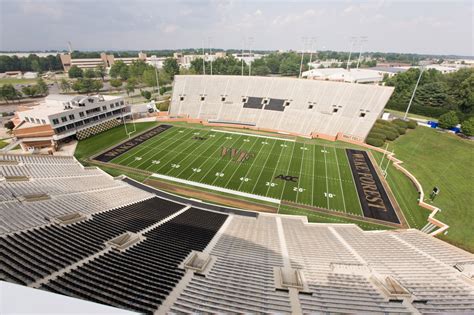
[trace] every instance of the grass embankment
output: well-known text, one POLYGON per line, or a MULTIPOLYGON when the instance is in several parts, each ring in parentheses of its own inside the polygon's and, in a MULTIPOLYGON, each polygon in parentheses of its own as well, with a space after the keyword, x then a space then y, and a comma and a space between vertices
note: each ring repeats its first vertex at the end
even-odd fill
POLYGON ((19 84, 35 84, 38 79, 26 79, 8 78, 1 78, 0 81, 0 86, 6 84, 10 84, 14 85, 19 84))
POLYGON ((440 188, 440 193, 432 204, 443 210, 435 216, 450 226, 446 234, 439 237, 474 253, 474 142, 460 138, 452 134, 438 131, 428 128, 419 127, 394 141, 389 145, 389 150, 395 149, 396 157, 405 162, 403 166, 413 174, 421 184, 425 193, 425 202, 429 198, 429 194, 435 185, 440 188))

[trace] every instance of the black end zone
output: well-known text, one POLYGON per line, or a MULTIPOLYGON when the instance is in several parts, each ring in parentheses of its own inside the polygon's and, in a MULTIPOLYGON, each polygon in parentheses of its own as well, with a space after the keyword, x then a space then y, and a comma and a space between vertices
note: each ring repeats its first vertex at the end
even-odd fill
POLYGON ((364 216, 376 219, 390 222, 400 224, 400 222, 379 177, 366 151, 355 150, 351 149, 345 149, 348 157, 362 207, 364 216))
POLYGON ((155 136, 167 130, 173 126, 170 125, 160 125, 133 138, 95 157, 94 160, 104 162, 108 162, 126 152, 141 144, 146 141, 155 136))

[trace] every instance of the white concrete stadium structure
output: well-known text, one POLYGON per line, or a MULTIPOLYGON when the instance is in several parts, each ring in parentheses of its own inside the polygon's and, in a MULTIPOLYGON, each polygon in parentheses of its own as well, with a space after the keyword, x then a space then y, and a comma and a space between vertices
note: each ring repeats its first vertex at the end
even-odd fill
POLYGON ((279 131, 308 136, 336 138, 337 136, 344 135, 359 141, 364 140, 376 120, 381 114, 393 91, 392 87, 288 78, 265 77, 184 75, 175 77, 172 100, 169 113, 172 118, 177 116, 200 120, 207 123, 245 125, 251 128, 279 131))

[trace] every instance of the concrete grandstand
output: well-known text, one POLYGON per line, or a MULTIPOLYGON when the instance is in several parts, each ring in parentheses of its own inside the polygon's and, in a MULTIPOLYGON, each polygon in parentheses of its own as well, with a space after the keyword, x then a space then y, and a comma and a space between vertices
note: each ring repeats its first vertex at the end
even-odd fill
POLYGON ((393 91, 392 87, 288 78, 229 76, 214 76, 187 75, 175 77, 170 113, 171 117, 183 117, 203 121, 207 123, 237 125, 273 131, 281 131, 299 135, 326 138, 333 140, 342 135, 361 141, 365 138, 375 121, 381 114, 387 102, 393 91))
POLYGON ((400 230, 365 232, 352 224, 310 224, 305 217, 265 214, 217 206, 168 194, 123 177, 114 178, 96 168, 85 168, 73 158, 40 156, 0 155, 0 243, 2 248, 0 271, 1 280, 142 313, 316 313, 474 313, 473 255, 416 230, 400 230))

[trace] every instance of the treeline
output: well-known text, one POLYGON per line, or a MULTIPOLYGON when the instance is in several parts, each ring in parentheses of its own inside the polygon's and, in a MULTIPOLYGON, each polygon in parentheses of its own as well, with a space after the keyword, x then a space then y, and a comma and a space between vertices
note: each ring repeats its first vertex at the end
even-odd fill
POLYGON ((2 55, 0 57, 0 73, 8 71, 20 71, 25 72, 30 71, 42 73, 42 72, 63 70, 59 55, 49 55, 45 57, 40 57, 35 54, 31 54, 27 57, 10 56, 2 55))
MULTIPOLYGON (((451 111, 455 112, 461 121, 467 120, 469 117, 474 116, 474 69, 470 68, 463 68, 455 72, 444 74, 434 69, 430 69, 423 72, 422 76, 411 107, 410 112, 416 114, 437 118, 451 111)), ((385 79, 386 86, 394 86, 395 90, 388 103, 386 108, 402 111, 406 110, 421 70, 413 68, 390 78, 385 79)))
POLYGON ((37 80, 36 85, 28 85, 22 87, 21 91, 17 90, 12 84, 5 84, 0 87, 0 99, 4 100, 7 103, 14 100, 18 100, 26 96, 30 97, 39 96, 43 96, 48 95, 49 90, 47 85, 45 81, 41 78, 37 80))
MULTIPOLYGON (((298 76, 300 71, 301 61, 301 54, 294 52, 289 52, 285 53, 271 53, 259 59, 254 60, 251 65, 251 75, 264 76, 269 75, 292 76, 298 76)), ((218 58, 212 62, 212 69, 213 74, 228 75, 238 75, 242 74, 242 62, 238 60, 231 55, 222 58, 218 58)), ((191 62, 190 72, 196 74, 203 74, 203 62, 202 58, 197 58, 191 62)), ((308 70, 308 64, 311 58, 309 54, 303 55, 303 61, 302 72, 308 70)), ((371 67, 376 65, 376 60, 362 60, 359 67, 371 67)), ((312 61, 320 59, 333 58, 334 56, 328 57, 323 53, 313 54, 312 61)), ((244 63, 243 68, 244 75, 249 75, 249 66, 244 63)), ((206 73, 210 74, 211 63, 205 61, 206 73)), ((341 65, 333 64, 334 67, 346 68, 347 63, 343 62, 341 65)), ((355 68, 357 65, 357 59, 350 63, 350 68, 355 68)), ((339 56, 336 52, 335 56, 339 56)), ((338 58, 333 59, 340 60, 338 58)))

